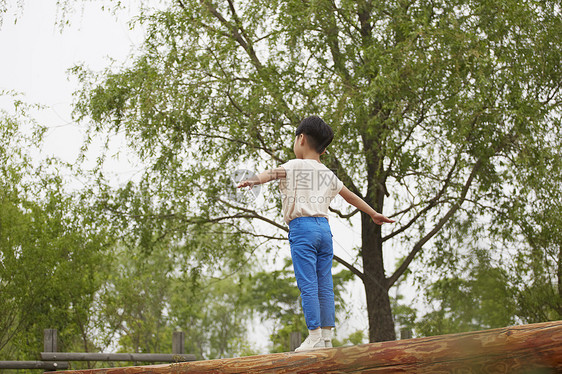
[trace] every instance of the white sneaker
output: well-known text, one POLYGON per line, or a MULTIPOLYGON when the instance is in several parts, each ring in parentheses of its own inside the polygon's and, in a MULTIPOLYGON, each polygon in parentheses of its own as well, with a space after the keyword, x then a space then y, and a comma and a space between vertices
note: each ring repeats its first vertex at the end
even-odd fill
POLYGON ((313 350, 317 349, 321 349, 325 348, 324 338, 322 336, 316 337, 312 337, 309 335, 305 340, 299 347, 295 349, 295 352, 301 352, 313 350))

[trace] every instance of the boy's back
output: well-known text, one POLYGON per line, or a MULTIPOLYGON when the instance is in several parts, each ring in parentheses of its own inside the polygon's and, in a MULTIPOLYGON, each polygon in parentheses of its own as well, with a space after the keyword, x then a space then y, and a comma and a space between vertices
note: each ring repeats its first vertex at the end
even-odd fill
POLYGON ((336 195, 341 191, 343 184, 330 169, 323 164, 313 159, 293 159, 279 166, 284 168, 286 172, 285 178, 281 179, 279 187, 281 193, 283 216, 287 225, 293 218, 310 216, 317 217, 324 217, 328 218, 328 209, 331 202, 336 195))

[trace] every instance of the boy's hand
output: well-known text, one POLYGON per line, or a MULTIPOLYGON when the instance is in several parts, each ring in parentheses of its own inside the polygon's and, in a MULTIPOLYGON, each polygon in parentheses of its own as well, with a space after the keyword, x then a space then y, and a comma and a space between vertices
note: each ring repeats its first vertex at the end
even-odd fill
POLYGON ((377 212, 371 207, 363 200, 354 193, 350 191, 347 187, 343 186, 340 192, 340 194, 347 202, 356 207, 360 210, 370 215, 375 224, 381 225, 384 223, 394 223, 395 221, 388 218, 381 214, 377 212))
POLYGON ((237 188, 241 188, 249 186, 251 188, 253 188, 256 182, 251 180, 243 180, 238 184, 237 188))
POLYGON ((384 223, 394 223, 395 221, 390 219, 383 215, 379 213, 375 212, 371 217, 375 224, 381 225, 384 223))

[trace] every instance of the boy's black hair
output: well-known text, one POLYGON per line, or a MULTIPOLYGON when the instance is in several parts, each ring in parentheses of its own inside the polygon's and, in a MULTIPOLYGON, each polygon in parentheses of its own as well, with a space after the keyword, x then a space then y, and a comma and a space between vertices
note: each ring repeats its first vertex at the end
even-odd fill
POLYGON ((328 125, 318 116, 309 116, 301 121, 301 122, 297 128, 295 135, 305 134, 309 144, 317 153, 321 154, 330 143, 332 142, 334 135, 332 128, 328 125))

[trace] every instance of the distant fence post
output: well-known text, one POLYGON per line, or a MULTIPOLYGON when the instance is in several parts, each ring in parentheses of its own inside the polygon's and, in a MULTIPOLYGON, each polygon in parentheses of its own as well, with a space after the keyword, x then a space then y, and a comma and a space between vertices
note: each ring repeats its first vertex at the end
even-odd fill
POLYGON ((172 346, 172 353, 175 354, 184 354, 185 352, 185 333, 181 331, 174 331, 173 333, 172 346))
MULTIPOLYGON (((57 329, 44 329, 44 352, 58 352, 58 334, 57 329)), ((62 369, 68 369, 68 363, 62 363, 54 362, 51 367, 46 368, 46 371, 52 371, 62 369)))
POLYGON ((291 332, 290 335, 290 351, 293 351, 301 345, 301 332, 291 332))
POLYGON ((412 330, 407 328, 404 328, 400 330, 400 339, 402 340, 407 339, 411 339, 412 337, 412 330))
POLYGON ((58 352, 58 348, 57 329, 44 329, 44 352, 58 352))

